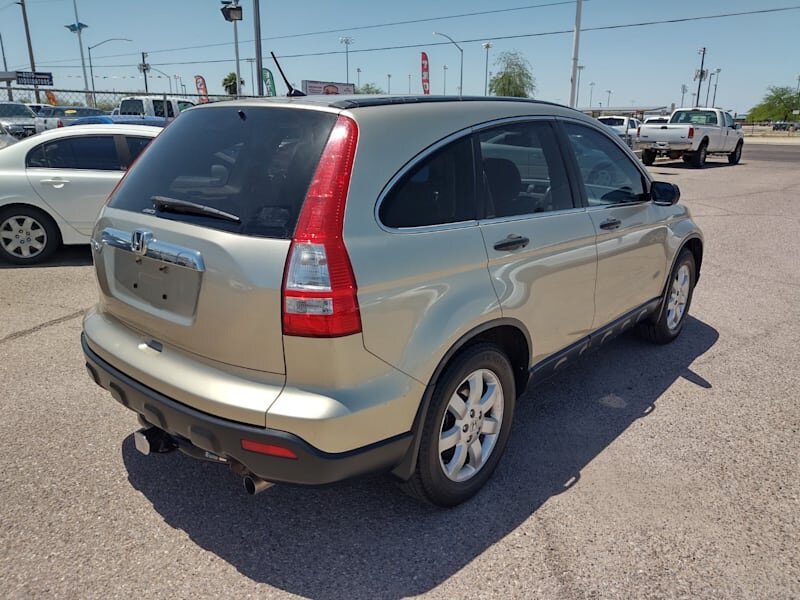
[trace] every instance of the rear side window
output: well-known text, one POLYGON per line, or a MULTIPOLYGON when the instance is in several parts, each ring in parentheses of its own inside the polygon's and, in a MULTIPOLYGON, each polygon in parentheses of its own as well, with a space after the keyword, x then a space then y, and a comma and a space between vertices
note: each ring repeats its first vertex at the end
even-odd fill
POLYGON ((126 142, 130 155, 131 163, 136 160, 139 155, 150 142, 152 138, 126 136, 126 142))
POLYGON ((379 218, 384 225, 394 228, 404 228, 437 225, 467 221, 476 219, 474 160, 471 138, 467 137, 450 144, 428 156, 404 175, 386 197, 379 210, 379 218))
POLYGON ((254 236, 291 239, 309 185, 336 119, 336 114, 318 111, 262 107, 212 107, 188 112, 163 131, 119 186, 110 203, 113 208, 158 215, 163 218, 254 236), (236 216, 239 222, 155 207, 153 197, 162 197, 212 208, 236 216))
POLYGON ((171 102, 162 100, 155 100, 154 98, 153 103, 154 116, 161 117, 168 117, 170 118, 175 116, 172 104, 171 102), (165 112, 165 103, 166 105, 166 115, 165 112))
POLYGON ((63 138, 38 146, 29 152, 26 159, 26 167, 56 168, 86 170, 121 170, 122 166, 118 156, 113 136, 86 136, 71 138, 63 138))

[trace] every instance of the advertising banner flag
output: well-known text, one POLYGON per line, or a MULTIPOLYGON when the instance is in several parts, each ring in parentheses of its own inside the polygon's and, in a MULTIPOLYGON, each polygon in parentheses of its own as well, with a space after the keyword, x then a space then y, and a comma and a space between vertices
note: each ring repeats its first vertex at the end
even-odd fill
POLYGON ((273 75, 271 71, 266 68, 262 68, 262 77, 265 87, 265 92, 266 96, 276 96, 276 89, 273 75))
POLYGON ((426 52, 421 52, 421 78, 423 94, 426 95, 430 95, 429 63, 428 56, 426 52))
POLYGON ((200 75, 195 75, 195 83, 197 92, 200 96, 199 103, 208 103, 209 101, 208 93, 206 83, 204 77, 200 75))

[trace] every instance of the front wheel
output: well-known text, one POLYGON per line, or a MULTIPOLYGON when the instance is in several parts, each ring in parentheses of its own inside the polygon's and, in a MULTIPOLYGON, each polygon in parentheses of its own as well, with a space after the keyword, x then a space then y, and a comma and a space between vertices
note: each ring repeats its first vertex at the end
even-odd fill
POLYGON ((677 338, 683 327, 688 314, 696 281, 696 266, 693 254, 687 249, 683 249, 680 254, 672 270, 662 303, 662 308, 653 321, 640 324, 639 330, 646 339, 659 344, 666 344, 677 338))
POLYGON ((642 160, 643 164, 647 166, 651 166, 654 162, 656 158, 656 153, 651 150, 642 150, 642 160))
POLYGON ((458 505, 476 494, 491 476, 503 454, 510 432, 514 412, 516 393, 512 367, 506 355, 496 346, 482 343, 466 349, 445 369, 435 387, 424 425, 415 474, 404 486, 406 491, 417 498, 439 506, 448 507, 458 505))
POLYGON ((702 168, 706 162, 707 154, 707 146, 705 142, 703 142, 695 153, 692 155, 691 164, 694 168, 702 168))
POLYGON ((8 262, 22 265, 39 263, 47 259, 57 248, 61 242, 58 228, 49 216, 36 208, 25 206, 13 206, 0 210, 0 256, 8 262))
POLYGON ((728 160, 729 164, 733 165, 738 164, 741 158, 742 151, 743 145, 742 141, 739 141, 736 146, 733 152, 728 155, 728 160))

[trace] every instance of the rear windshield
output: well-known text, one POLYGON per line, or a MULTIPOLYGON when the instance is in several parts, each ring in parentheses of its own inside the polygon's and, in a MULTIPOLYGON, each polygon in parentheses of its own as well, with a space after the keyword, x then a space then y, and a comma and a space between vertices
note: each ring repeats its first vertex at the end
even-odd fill
POLYGON ((152 143, 117 189, 109 205, 114 208, 157 215, 164 218, 252 236, 287 239, 291 238, 307 190, 325 144, 336 120, 336 115, 318 111, 260 107, 214 107, 189 111, 176 120, 152 143), (152 198, 156 196, 193 203, 237 216, 241 222, 156 208, 152 198))
POLYGON ((682 124, 705 125, 717 125, 717 114, 713 111, 691 110, 689 111, 676 111, 672 116, 670 120, 670 124, 682 124))
POLYGON ((144 105, 142 100, 132 99, 127 100, 123 100, 120 105, 119 114, 124 115, 140 115, 144 114, 144 105))
POLYGON ((597 120, 608 126, 625 126, 625 119, 620 118, 606 117, 602 117, 597 120))

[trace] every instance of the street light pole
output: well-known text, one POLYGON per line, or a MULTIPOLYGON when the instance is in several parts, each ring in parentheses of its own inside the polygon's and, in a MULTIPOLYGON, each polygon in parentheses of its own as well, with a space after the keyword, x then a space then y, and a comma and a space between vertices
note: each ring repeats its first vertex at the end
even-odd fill
MULTIPOLYGON (((26 34, 29 57, 32 72, 36 72, 36 68, 35 64, 32 44, 26 6, 26 0, 18 0, 18 3, 21 7, 24 26, 26 34)), ((39 86, 34 84, 34 90, 36 102, 40 103, 39 86)))
MULTIPOLYGON (((251 87, 254 86, 255 78, 254 77, 254 66, 255 58, 246 58, 248 59, 244 59, 250 64, 251 76, 251 87)), ((256 92, 255 86, 253 92, 253 93, 257 93, 256 92)))
POLYGON ((340 38, 339 42, 345 45, 346 60, 346 83, 349 84, 349 46, 354 42, 354 38, 348 36, 344 36, 340 38))
POLYGON ((237 23, 243 19, 243 9, 239 5, 237 0, 222 0, 223 7, 221 11, 225 20, 233 23, 235 52, 236 82, 236 98, 240 97, 241 93, 240 59, 239 55, 238 32, 237 23))
POLYGON ((411 84, 412 75, 410 74, 408 74, 408 94, 411 95, 411 90, 412 82, 411 84))
POLYGON ((712 102, 712 107, 716 106, 716 97, 719 74, 721 72, 721 68, 717 68, 715 71, 716 77, 714 85, 714 92, 712 102))
POLYGON ((484 95, 488 97, 488 68, 489 54, 489 50, 492 46, 491 41, 487 41, 482 44, 482 48, 486 49, 485 72, 485 86, 484 95))
POLYGON ((607 96, 607 103, 606 108, 610 107, 610 100, 612 92, 612 90, 608 89, 610 90, 606 90, 607 96))
POLYGON ((579 107, 580 80, 582 70, 586 67, 582 65, 577 65, 577 82, 575 100, 575 108, 579 107))
POLYGON ((387 94, 391 94, 391 74, 387 74, 387 94))
POLYGON ((682 84, 681 87, 681 94, 682 92, 680 107, 684 107, 684 100, 685 94, 688 90, 688 86, 686 84, 682 84))
POLYGON ((93 72, 92 55, 91 53, 93 49, 99 46, 112 41, 119 41, 132 42, 132 40, 127 38, 109 38, 87 48, 88 53, 91 83, 92 101, 92 105, 96 107, 95 85, 93 72))
MULTIPOLYGON (((253 0, 253 10, 255 34, 255 47, 257 74, 258 72, 257 84, 254 89, 257 90, 258 96, 264 96, 264 86, 262 74, 263 72, 262 55, 261 32, 260 5, 259 0, 253 0)), ((251 63, 251 77, 252 75, 252 61, 251 63)))
POLYGON ((594 83, 596 82, 590 82, 589 87, 590 85, 590 97, 589 106, 590 110, 592 106, 593 94, 593 89, 596 84, 594 83))
POLYGON ((172 94, 172 86, 171 77, 162 71, 152 67, 150 69, 162 75, 167 78, 169 86, 170 94, 171 96, 172 94))
POLYGON ((443 33, 438 32, 434 32, 434 35, 438 35, 444 37, 449 40, 452 44, 456 46, 460 53, 460 73, 459 92, 459 96, 463 96, 463 49, 449 36, 443 33))
POLYGON ((446 95, 446 75, 448 68, 446 64, 444 64, 443 67, 443 95, 446 95))
POLYGON ((710 97, 711 80, 714 75, 717 71, 719 69, 715 69, 715 70, 710 72, 708 79, 707 91, 705 103, 705 106, 708 107, 709 95, 710 97))
MULTIPOLYGON (((3 67, 4 71, 8 72, 8 69, 5 52, 2 38, 2 34, 0 32, 0 51, 2 54, 3 63, 3 67)), ((8 98, 9 101, 13 101, 13 94, 11 88, 11 84, 9 80, 6 83, 8 98)))
POLYGON ((87 75, 86 66, 82 41, 82 30, 88 26, 80 22, 78 14, 77 4, 77 0, 73 0, 73 5, 75 17, 75 23, 71 25, 66 25, 65 27, 72 32, 77 34, 79 45, 82 69, 85 87, 84 88, 88 96, 89 90, 89 84, 87 75))
POLYGON ((577 0, 576 5, 572 60, 572 68, 570 81, 571 85, 569 106, 574 108, 576 105, 576 81, 578 69, 579 51, 581 24, 582 4, 582 0, 577 0))
POLYGON ((361 68, 359 67, 358 66, 356 70, 357 74, 357 89, 360 89, 360 82, 361 68))

